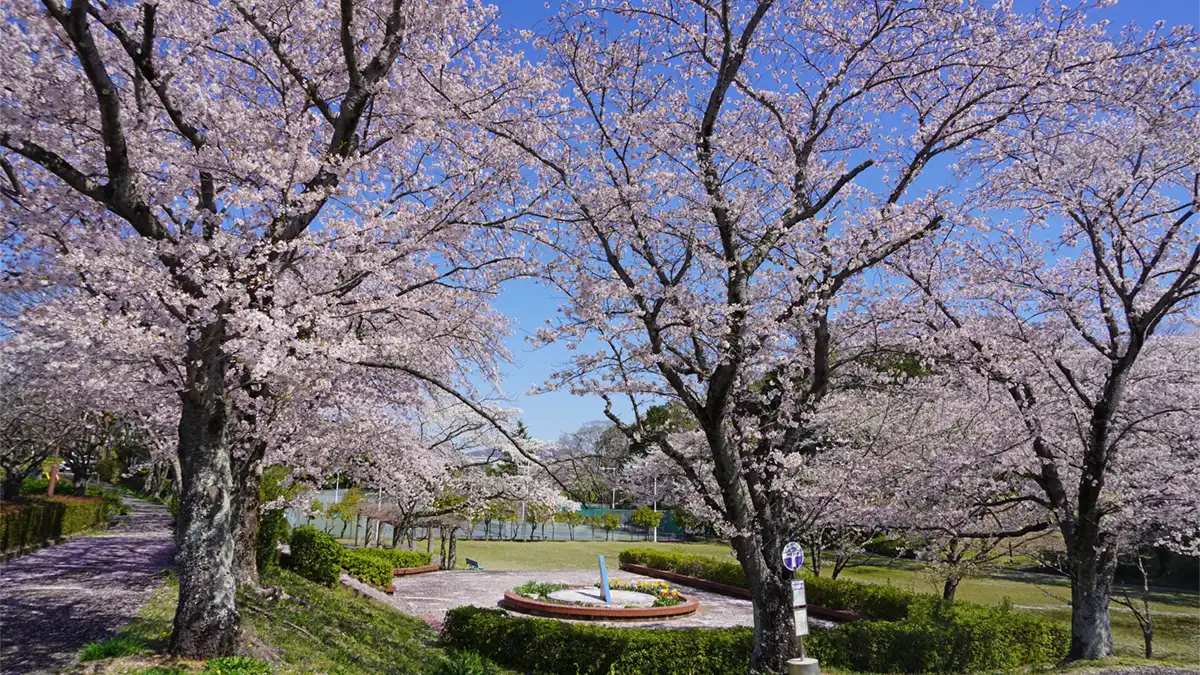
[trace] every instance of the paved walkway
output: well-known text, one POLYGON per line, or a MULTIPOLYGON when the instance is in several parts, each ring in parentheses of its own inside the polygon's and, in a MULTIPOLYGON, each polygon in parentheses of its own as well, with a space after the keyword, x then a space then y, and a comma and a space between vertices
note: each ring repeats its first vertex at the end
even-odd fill
MULTIPOLYGON (((343 582, 408 614, 418 616, 439 629, 448 610, 460 606, 496 607, 505 591, 531 580, 572 584, 591 584, 599 581, 599 570, 566 570, 504 571, 444 571, 394 578, 395 594, 387 595, 345 575, 343 582)), ((729 597, 701 590, 678 586, 684 595, 697 598, 701 604, 696 612, 684 617, 641 622, 621 621, 611 625, 667 628, 753 626, 752 604, 749 600, 729 597)), ((624 580, 646 580, 651 578, 620 570, 611 575, 624 580)), ((810 623, 820 623, 810 617, 810 623)), ((606 623, 588 621, 592 624, 606 623)))
POLYGON ((167 507, 126 498, 133 512, 113 529, 94 536, 85 536, 0 565, 0 670, 1 674, 53 673, 73 664, 80 648, 89 642, 106 638, 131 621, 159 585, 161 571, 169 565, 175 552, 167 507))

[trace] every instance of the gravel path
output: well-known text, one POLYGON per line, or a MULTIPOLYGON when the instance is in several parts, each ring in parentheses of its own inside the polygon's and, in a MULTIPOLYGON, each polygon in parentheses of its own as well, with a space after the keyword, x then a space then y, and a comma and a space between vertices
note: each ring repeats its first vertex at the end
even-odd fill
POLYGON ((159 585, 161 571, 169 565, 175 552, 167 507, 126 498, 132 512, 118 527, 94 536, 85 536, 0 565, 0 674, 53 673, 73 664, 80 648, 89 642, 106 638, 132 620, 159 585))
MULTIPOLYGON (((575 584, 592 584, 599 580, 599 570, 567 570, 503 571, 457 571, 435 572, 394 578, 395 594, 387 595, 345 575, 341 578, 344 583, 405 613, 419 617, 437 628, 441 626, 447 610, 460 606, 496 607, 505 591, 530 580, 575 584)), ((678 586, 685 596, 699 598, 700 605, 696 612, 685 617, 638 622, 622 621, 611 625, 667 628, 748 626, 753 625, 752 605, 749 600, 729 597, 701 590, 678 586)), ((621 570, 612 575, 624 580, 646 580, 651 578, 621 570)), ((810 625, 826 625, 826 623, 809 617, 810 625)), ((588 621, 592 624, 606 623, 588 621)))

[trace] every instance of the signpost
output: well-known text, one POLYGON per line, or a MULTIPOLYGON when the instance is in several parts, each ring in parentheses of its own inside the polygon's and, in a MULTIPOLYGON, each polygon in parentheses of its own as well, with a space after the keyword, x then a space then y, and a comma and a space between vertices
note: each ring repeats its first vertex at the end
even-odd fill
POLYGON ((797 542, 790 542, 785 545, 782 553, 785 566, 789 571, 794 571, 802 567, 804 562, 804 554, 803 549, 797 542))
POLYGON ((601 578, 601 588, 603 592, 605 603, 611 604, 611 595, 604 558, 604 555, 598 555, 601 578))
MULTIPOLYGON (((792 580, 792 603, 794 612, 796 635, 801 636, 808 634, 805 585, 804 580, 792 580)), ((801 639, 802 656, 803 654, 803 643, 801 639)))
MULTIPOLYGON (((795 630, 798 637, 801 658, 788 660, 788 669, 789 675, 814 675, 819 674, 819 666, 816 660, 807 658, 802 636, 808 635, 807 610, 805 582, 799 579, 794 579, 791 583, 795 630)), ((788 542, 783 549, 782 554, 784 565, 790 571, 794 572, 802 567, 804 562, 804 554, 803 549, 797 542, 788 542)))

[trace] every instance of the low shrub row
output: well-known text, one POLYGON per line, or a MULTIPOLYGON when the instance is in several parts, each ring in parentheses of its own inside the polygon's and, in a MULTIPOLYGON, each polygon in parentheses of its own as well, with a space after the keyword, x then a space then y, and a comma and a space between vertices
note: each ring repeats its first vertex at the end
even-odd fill
MULTIPOLYGON (((753 638, 751 628, 664 630, 604 627, 511 616, 502 610, 461 606, 448 612, 441 639, 451 648, 473 650, 511 669, 550 675, 596 675, 614 673, 625 675, 694 675, 747 673, 753 638)), ((813 629, 806 640, 808 652, 826 666, 866 672, 957 673, 1007 669, 1053 662, 1064 656, 1070 638, 1067 628, 1002 608, 945 607, 901 621, 853 622, 831 630, 813 629)))
POLYGON ((635 564, 734 586, 747 586, 746 576, 740 564, 735 560, 723 560, 708 556, 678 553, 642 548, 622 550, 618 557, 621 564, 635 564))
POLYGON ((393 567, 388 560, 381 556, 371 555, 368 549, 344 551, 340 565, 352 576, 362 581, 380 588, 385 589, 392 584, 393 574, 393 567))
POLYGON ((956 673, 998 670, 1051 663, 1064 658, 1071 638, 1067 626, 1012 611, 1005 607, 985 607, 968 603, 944 604, 913 604, 913 613, 901 621, 862 621, 843 624, 835 630, 814 630, 806 643, 812 655, 830 666, 868 672, 939 673, 956 673))
MULTIPOLYGON (((890 586, 861 583, 809 576, 805 578, 807 599, 810 604, 830 609, 859 611, 880 620, 898 620, 907 617, 911 603, 936 601, 933 597, 890 586)), ((746 578, 739 563, 706 556, 676 553, 649 549, 628 549, 621 552, 619 557, 621 564, 635 564, 735 586, 747 586, 746 578)))
POLYGON ((293 571, 313 581, 331 585, 337 582, 342 568, 358 579, 385 589, 392 584, 393 569, 421 567, 431 564, 432 555, 426 552, 368 548, 347 550, 330 535, 310 526, 298 527, 291 533, 290 546, 290 566, 293 571))
POLYGON ((102 524, 107 520, 108 508, 105 500, 98 498, 56 496, 35 498, 20 504, 6 504, 0 512, 0 551, 7 551, 76 533, 102 524))
POLYGON ((809 576, 805 575, 806 600, 811 604, 831 609, 858 611, 880 620, 889 621, 901 620, 908 616, 913 606, 917 604, 926 607, 941 600, 931 595, 917 593, 889 585, 862 583, 844 580, 809 576))
MULTIPOLYGON (((26 477, 21 481, 20 490, 20 494, 33 496, 40 495, 46 495, 49 487, 49 478, 44 476, 35 475, 26 477)), ((56 480, 55 491, 57 496, 68 496, 74 493, 74 485, 71 479, 61 477, 56 480)))
POLYGON ((394 569, 421 567, 431 564, 432 557, 430 553, 418 551, 374 548, 364 548, 354 550, 366 556, 371 556, 386 561, 394 569))
POLYGON ((512 617, 502 610, 464 606, 448 611, 442 634, 442 641, 451 648, 475 651, 503 666, 519 671, 551 675, 679 675, 731 675, 747 672, 752 646, 752 632, 749 628, 660 630, 639 628, 619 628, 560 622, 556 620, 512 617))
MULTIPOLYGON (((894 587, 825 578, 805 577, 806 595, 810 604, 832 609, 858 611, 879 620, 843 624, 835 631, 815 631, 808 643, 814 656, 831 666, 874 672, 959 672, 1053 662, 1064 657, 1070 644, 1067 626, 1034 616, 1012 612, 1008 607, 990 607, 964 602, 946 603, 937 597, 894 587)), ((621 564, 634 564, 744 587, 745 579, 738 564, 714 558, 642 549, 630 549, 620 553, 621 564)))

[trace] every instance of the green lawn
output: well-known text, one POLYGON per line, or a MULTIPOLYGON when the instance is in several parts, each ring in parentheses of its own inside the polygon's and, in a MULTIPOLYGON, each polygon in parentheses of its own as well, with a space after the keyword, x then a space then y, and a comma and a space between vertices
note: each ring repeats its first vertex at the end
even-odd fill
MULTIPOLYGON (((993 575, 966 579, 960 583, 956 598, 982 604, 1000 604, 1007 598, 1017 609, 1053 617, 1069 624, 1070 612, 1067 602, 1071 596, 1067 579, 1041 574, 1003 571, 993 575)), ((1155 626, 1155 653, 1157 657, 1180 660, 1193 663, 1200 662, 1200 593, 1180 591, 1158 591, 1152 595, 1151 610, 1155 626)), ((841 578, 872 583, 887 584, 928 593, 940 593, 940 588, 927 576, 915 570, 913 565, 905 563, 888 566, 872 566, 852 567, 842 573, 841 578)), ((1144 646, 1142 634, 1135 618, 1127 609, 1114 603, 1111 607, 1111 619, 1118 656, 1142 656, 1144 646)))
MULTIPOLYGON (((488 569, 506 570, 539 569, 581 569, 598 568, 598 555, 604 555, 608 569, 616 569, 619 565, 617 558, 620 551, 635 547, 643 547, 713 556, 728 556, 731 549, 725 544, 689 543, 663 543, 616 541, 537 542, 483 541, 459 540, 457 546, 457 561, 459 566, 465 568, 468 556, 488 569)), ((439 550, 436 539, 434 553, 439 550)))

